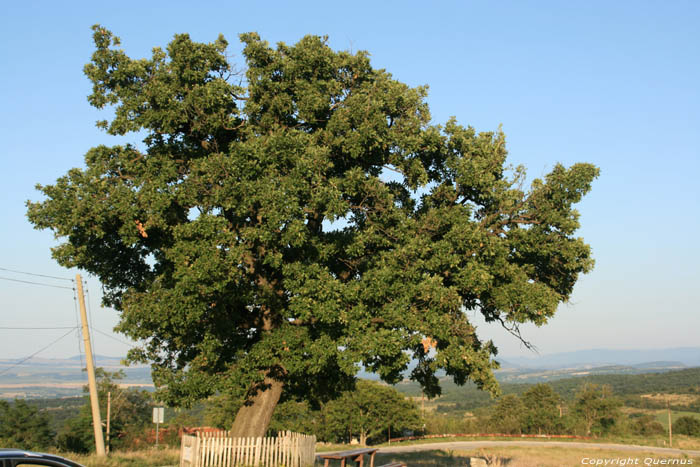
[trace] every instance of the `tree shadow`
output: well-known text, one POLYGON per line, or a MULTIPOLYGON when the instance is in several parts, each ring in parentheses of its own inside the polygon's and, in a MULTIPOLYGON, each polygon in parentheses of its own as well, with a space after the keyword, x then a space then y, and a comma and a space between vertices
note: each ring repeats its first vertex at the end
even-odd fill
POLYGON ((511 464, 512 459, 500 457, 479 455, 474 453, 455 452, 451 450, 428 450, 430 451, 395 453, 386 453, 378 452, 375 459, 375 465, 381 465, 393 462, 401 462, 405 463, 407 467, 421 466, 442 467, 458 467, 476 465, 486 465, 494 467, 504 467, 511 464), (470 463, 470 458, 479 458, 482 462, 470 463))

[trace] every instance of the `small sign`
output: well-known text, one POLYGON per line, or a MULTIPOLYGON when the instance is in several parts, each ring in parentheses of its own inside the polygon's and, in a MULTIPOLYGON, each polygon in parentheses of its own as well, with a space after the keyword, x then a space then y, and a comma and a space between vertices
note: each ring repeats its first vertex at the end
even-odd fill
POLYGON ((162 407, 157 407, 153 408, 153 423, 155 423, 159 424, 164 422, 164 408, 162 407))

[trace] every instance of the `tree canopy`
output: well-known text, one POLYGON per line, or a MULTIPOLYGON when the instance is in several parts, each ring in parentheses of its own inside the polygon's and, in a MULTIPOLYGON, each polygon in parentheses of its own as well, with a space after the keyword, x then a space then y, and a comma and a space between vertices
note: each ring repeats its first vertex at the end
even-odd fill
MULTIPOLYGON (((247 400, 239 413, 258 407, 273 407, 282 398, 326 399, 351 386, 360 363, 389 383, 399 381, 413 359, 410 377, 422 384, 428 396, 440 393, 436 372, 443 370, 460 385, 470 379, 486 390, 496 391, 494 344, 480 340, 466 313, 472 311, 517 333, 518 323, 544 324, 570 296, 578 276, 593 266, 589 247, 574 234, 580 224, 574 206, 589 189, 599 170, 591 164, 555 165, 551 172, 524 189, 525 169, 507 167, 505 137, 501 131, 479 132, 452 119, 442 126, 431 123, 425 87, 411 88, 371 65, 367 53, 334 52, 321 37, 307 36, 294 45, 271 46, 254 33, 242 34, 244 73, 228 62, 226 39, 197 44, 186 34, 176 35, 165 50, 156 47, 151 58, 131 59, 110 31, 94 26, 95 51, 85 71, 94 88, 88 102, 114 116, 97 124, 111 135, 143 136, 142 143, 95 147, 86 152, 84 168, 74 168, 52 185, 38 187, 46 199, 28 203, 28 217, 36 228, 53 230, 60 243, 51 253, 62 266, 81 268, 98 277, 105 288, 104 303, 121 312, 119 330, 142 344, 128 355, 133 360, 150 361, 160 397, 172 404, 190 403, 218 392, 247 400)), ((254 415, 267 425, 271 413, 254 415)))
POLYGON ((524 407, 523 422, 523 426, 528 433, 554 433, 561 427, 562 407, 562 400, 560 395, 556 393, 549 384, 540 383, 535 385, 523 393, 521 400, 524 407))
POLYGON ((400 436, 403 429, 418 429, 421 424, 420 414, 415 403, 393 388, 371 381, 359 380, 355 391, 346 391, 338 398, 326 404, 323 408, 323 429, 326 438, 336 441, 343 441, 350 442, 353 437, 357 437, 361 445, 366 445, 368 441, 372 441, 388 439, 390 433, 394 432, 394 437, 400 436))
POLYGON ((54 434, 51 430, 49 416, 46 411, 42 411, 30 405, 24 400, 16 399, 13 404, 0 399, 0 442, 3 446, 21 449, 45 449, 52 445, 54 434))
MULTIPOLYGON (((106 436, 106 429, 108 394, 110 392, 110 437, 106 438, 108 451, 112 448, 120 448, 132 441, 132 437, 141 434, 146 427, 150 427, 152 402, 151 394, 145 390, 141 390, 134 388, 121 388, 118 382, 126 376, 122 369, 112 373, 98 366, 96 370, 97 389, 101 415, 101 419, 105 421, 103 425, 103 431, 106 436)), ((56 443, 63 450, 82 453, 94 451, 95 447, 90 401, 87 396, 89 389, 86 384, 82 390, 86 394, 85 401, 77 415, 67 420, 57 436, 56 443)))
POLYGON ((514 394, 506 394, 500 398, 494 407, 490 419, 491 426, 500 433, 507 433, 511 434, 522 433, 522 429, 524 424, 525 413, 525 407, 519 397, 514 394))
POLYGON ((589 383, 584 384, 576 396, 574 411, 583 421, 586 431, 586 435, 590 435, 593 429, 597 434, 609 430, 615 422, 619 415, 619 408, 621 403, 617 398, 613 397, 611 387, 606 385, 601 386, 589 383))

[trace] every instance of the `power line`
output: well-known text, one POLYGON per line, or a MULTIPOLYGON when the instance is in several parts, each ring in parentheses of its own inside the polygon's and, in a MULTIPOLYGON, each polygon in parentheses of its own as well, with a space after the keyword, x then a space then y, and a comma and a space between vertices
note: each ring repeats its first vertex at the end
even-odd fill
MULTIPOLYGON (((83 285, 87 296, 88 321, 88 327, 93 329, 93 322, 94 322, 91 309, 91 301, 90 296, 89 289, 87 285, 87 281, 83 281, 83 285)), ((94 340, 89 341, 91 345, 92 355, 96 355, 94 347, 94 340)))
POLYGON ((42 352, 52 346, 71 333, 75 328, 71 328, 68 332, 64 334, 60 337, 38 351, 2 371, 0 371, 0 375, 6 373, 17 366, 18 366, 42 352))
POLYGON ((91 326, 92 331, 96 332, 103 335, 104 336, 116 341, 133 348, 136 348, 137 346, 133 344, 114 337, 91 326))
POLYGON ((5 330, 47 330, 70 329, 76 329, 76 326, 71 326, 49 327, 6 327, 2 326, 0 329, 5 330))
MULTIPOLYGON (((76 329, 80 328, 80 318, 78 308, 77 292, 76 289, 73 289, 74 307, 75 314, 76 320, 76 329)), ((81 339, 80 332, 76 332, 77 341, 78 347, 78 354, 80 359, 81 367, 82 368, 84 367, 83 362, 83 357, 81 343, 81 339)))
POLYGON ((56 276, 41 274, 27 272, 0 267, 0 270, 17 273, 23 274, 40 277, 51 278, 61 280, 69 281, 73 281, 73 279, 56 276))
POLYGON ((72 290, 73 288, 71 287, 61 286, 43 283, 14 279, 4 277, 0 277, 0 279, 10 281, 24 283, 38 285, 56 288, 72 290))

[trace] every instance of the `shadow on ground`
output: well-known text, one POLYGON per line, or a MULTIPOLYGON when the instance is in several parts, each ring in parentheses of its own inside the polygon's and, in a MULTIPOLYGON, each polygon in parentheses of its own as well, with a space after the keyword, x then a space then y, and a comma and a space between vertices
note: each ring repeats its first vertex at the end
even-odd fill
MULTIPOLYGON (((477 466, 504 467, 510 465, 510 459, 481 457, 476 462, 470 463, 470 456, 463 453, 459 453, 448 450, 433 450, 408 453, 384 453, 378 452, 375 459, 375 466, 379 466, 393 462, 403 462, 409 467, 458 467, 477 466)), ((316 465, 324 465, 317 462, 316 465)))

